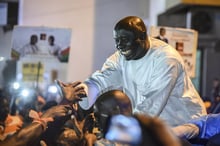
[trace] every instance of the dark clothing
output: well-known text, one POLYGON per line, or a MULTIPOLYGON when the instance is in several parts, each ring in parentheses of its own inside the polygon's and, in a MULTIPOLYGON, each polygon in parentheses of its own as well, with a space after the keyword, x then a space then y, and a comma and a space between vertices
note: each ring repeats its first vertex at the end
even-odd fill
POLYGON ((156 36, 155 38, 163 41, 167 43, 168 43, 168 39, 167 38, 163 38, 159 36, 156 36))

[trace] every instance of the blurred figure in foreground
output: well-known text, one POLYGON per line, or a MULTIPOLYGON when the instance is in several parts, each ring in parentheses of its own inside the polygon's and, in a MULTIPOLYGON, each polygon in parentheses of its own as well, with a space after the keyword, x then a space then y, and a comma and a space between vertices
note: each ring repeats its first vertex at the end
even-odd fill
POLYGON ((154 118, 144 115, 138 114, 131 116, 120 115, 116 115, 111 118, 109 122, 109 126, 107 131, 105 135, 105 138, 111 141, 115 141, 125 145, 132 146, 180 146, 182 145, 180 141, 166 124, 159 119, 158 118, 154 118))
POLYGON ((15 133, 22 127, 23 123, 21 116, 17 115, 11 115, 9 112, 9 104, 8 99, 3 93, 3 91, 0 91, 1 92, 0 95, 0 141, 2 141, 6 139, 8 137, 14 134, 15 133))

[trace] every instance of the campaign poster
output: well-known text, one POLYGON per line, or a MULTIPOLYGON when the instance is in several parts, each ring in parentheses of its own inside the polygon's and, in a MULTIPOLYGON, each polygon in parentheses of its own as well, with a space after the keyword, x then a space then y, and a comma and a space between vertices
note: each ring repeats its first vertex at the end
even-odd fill
POLYGON ((190 77, 195 77, 196 65, 196 55, 198 40, 198 32, 194 30, 190 29, 183 28, 179 28, 160 26, 151 26, 149 34, 150 36, 164 41, 171 45, 172 47, 178 51, 183 58, 185 65, 187 71, 190 77), (161 32, 159 31, 163 30, 164 31, 162 37, 160 34, 161 32))
POLYGON ((43 81, 44 65, 40 63, 24 63, 23 62, 22 67, 23 81, 41 81, 41 82, 43 81))
POLYGON ((71 29, 65 28, 57 28, 47 27, 39 26, 41 27, 32 26, 34 27, 28 26, 15 26, 13 30, 12 39, 12 44, 11 57, 18 60, 27 56, 38 57, 38 56, 43 57, 53 56, 59 60, 61 62, 68 62, 70 50, 71 33, 71 29))

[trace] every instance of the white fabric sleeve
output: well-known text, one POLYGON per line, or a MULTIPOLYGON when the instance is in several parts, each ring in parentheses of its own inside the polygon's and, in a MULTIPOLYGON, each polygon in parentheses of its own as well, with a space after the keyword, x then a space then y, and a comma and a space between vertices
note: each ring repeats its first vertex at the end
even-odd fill
POLYGON ((192 124, 182 124, 184 125, 180 125, 172 128, 172 130, 175 134, 177 136, 181 138, 191 139, 197 137, 199 134, 199 129, 196 125, 192 124))
POLYGON ((99 92, 98 88, 95 84, 89 83, 90 84, 83 83, 78 86, 83 86, 85 91, 87 95, 87 97, 83 97, 81 102, 80 100, 79 103, 79 104, 83 109, 88 110, 95 102, 97 98, 99 92))

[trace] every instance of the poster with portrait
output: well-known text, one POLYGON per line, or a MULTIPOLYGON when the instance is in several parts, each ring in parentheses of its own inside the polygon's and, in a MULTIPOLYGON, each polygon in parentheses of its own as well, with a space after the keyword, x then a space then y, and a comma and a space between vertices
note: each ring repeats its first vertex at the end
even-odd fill
POLYGON ((183 58, 185 65, 186 68, 188 73, 192 78, 195 77, 196 63, 196 55, 198 39, 198 32, 194 30, 190 29, 182 28, 178 28, 159 26, 152 26, 150 29, 149 35, 152 37, 163 40, 166 40, 168 44, 169 44, 175 48, 180 54, 183 58), (166 32, 163 32, 163 36, 160 35, 160 32, 162 29, 166 32))
POLYGON ((71 29, 65 28, 60 28, 42 27, 38 27, 32 26, 34 27, 28 26, 15 26, 13 30, 12 39, 12 44, 11 57, 15 59, 20 59, 24 57, 30 56, 35 57, 39 56, 44 57, 52 56, 56 58, 61 62, 68 62, 69 55, 70 49, 71 33, 71 29))

